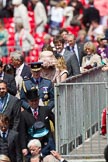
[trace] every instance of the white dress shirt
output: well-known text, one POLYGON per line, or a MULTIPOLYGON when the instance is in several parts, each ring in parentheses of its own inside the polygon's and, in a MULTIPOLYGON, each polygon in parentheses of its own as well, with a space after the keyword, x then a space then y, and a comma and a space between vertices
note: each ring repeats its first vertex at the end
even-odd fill
POLYGON ((16 75, 20 76, 22 72, 24 66, 24 62, 20 67, 16 69, 16 75))

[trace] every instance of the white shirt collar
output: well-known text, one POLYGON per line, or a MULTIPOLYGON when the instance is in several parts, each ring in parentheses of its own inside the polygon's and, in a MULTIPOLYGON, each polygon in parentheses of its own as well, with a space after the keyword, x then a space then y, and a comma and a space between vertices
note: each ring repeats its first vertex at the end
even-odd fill
POLYGON ((4 75, 4 71, 3 73, 2 71, 0 79, 3 79, 4 75))
POLYGON ((21 75, 22 70, 24 66, 24 62, 20 67, 16 69, 16 75, 21 75))
POLYGON ((62 57, 65 51, 65 47, 61 52, 60 55, 61 53, 62 57))
MULTIPOLYGON (((5 136, 6 138, 8 135, 9 130, 8 130, 4 133, 6 133, 5 136)), ((0 133, 1 137, 3 137, 3 133, 0 129, 0 133)))
POLYGON ((31 107, 30 107, 33 115, 34 115, 34 111, 37 110, 37 112, 39 108, 35 109, 34 109, 31 107))

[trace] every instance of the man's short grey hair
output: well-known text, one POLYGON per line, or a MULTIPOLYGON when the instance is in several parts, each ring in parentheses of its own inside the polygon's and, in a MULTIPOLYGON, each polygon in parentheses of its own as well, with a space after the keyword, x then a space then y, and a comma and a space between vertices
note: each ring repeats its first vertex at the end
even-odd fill
POLYGON ((69 34, 68 33, 67 38, 69 38, 73 40, 75 39, 75 35, 73 34, 69 34))
POLYGON ((29 149, 32 145, 33 146, 41 147, 41 142, 37 139, 32 139, 34 140, 30 140, 27 146, 29 149))
POLYGON ((15 51, 11 53, 10 56, 11 59, 18 60, 22 62, 24 62, 24 57, 22 52, 20 51, 15 51))

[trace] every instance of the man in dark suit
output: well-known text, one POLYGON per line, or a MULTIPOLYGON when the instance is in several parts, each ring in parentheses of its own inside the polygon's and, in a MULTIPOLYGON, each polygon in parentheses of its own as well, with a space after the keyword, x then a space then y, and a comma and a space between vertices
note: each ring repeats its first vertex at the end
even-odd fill
POLYGON ((8 90, 9 93, 13 95, 16 95, 17 91, 16 84, 14 76, 8 74, 3 71, 4 66, 3 68, 3 63, 0 59, 0 80, 4 80, 7 84, 8 90))
POLYGON ((82 63, 82 57, 85 56, 84 49, 84 44, 76 43, 75 35, 73 34, 68 34, 67 39, 68 45, 66 49, 73 53, 75 53, 76 56, 79 64, 80 67, 82 63))
POLYGON ((20 75, 23 79, 26 78, 30 78, 31 76, 31 72, 30 67, 26 64, 24 62, 24 57, 22 53, 20 52, 22 51, 14 51, 16 52, 12 52, 10 56, 12 63, 14 66, 16 70, 16 75, 20 75))
POLYGON ((55 46, 57 53, 58 54, 63 56, 66 62, 67 68, 69 74, 68 77, 76 75, 80 73, 80 69, 76 55, 74 53, 69 51, 65 48, 64 47, 64 38, 63 40, 62 36, 58 35, 53 39, 53 42, 55 46))
POLYGON ((50 116, 50 112, 51 112, 47 106, 39 106, 39 100, 38 91, 35 87, 35 89, 32 89, 26 92, 26 96, 28 100, 29 106, 29 108, 28 109, 21 112, 20 129, 20 136, 22 152, 24 156, 27 156, 28 155, 27 144, 30 139, 31 139, 30 130, 30 129, 36 121, 42 121, 45 125, 48 130, 50 130, 50 122, 49 124, 50 116))
POLYGON ((25 94, 27 91, 32 89, 33 88, 37 88, 38 90, 40 100, 42 105, 49 106, 47 107, 51 110, 53 107, 54 109, 54 90, 53 85, 51 81, 51 80, 41 77, 42 62, 35 62, 30 64, 32 73, 32 77, 31 77, 28 79, 24 79, 23 85, 21 90, 20 97, 23 103, 22 104, 23 107, 27 109, 29 106, 27 102, 27 99, 25 94))
POLYGON ((8 156, 11 160, 11 162, 23 162, 21 154, 21 149, 19 143, 20 145, 18 137, 18 132, 17 132, 13 130, 9 129, 9 119, 6 115, 2 114, 0 114, 0 154, 4 154, 8 156))
POLYGON ((21 103, 21 101, 16 97, 7 92, 8 89, 7 86, 6 82, 2 80, 0 80, 0 113, 4 114, 8 116, 10 121, 10 129, 17 130, 18 130, 20 119, 21 103))

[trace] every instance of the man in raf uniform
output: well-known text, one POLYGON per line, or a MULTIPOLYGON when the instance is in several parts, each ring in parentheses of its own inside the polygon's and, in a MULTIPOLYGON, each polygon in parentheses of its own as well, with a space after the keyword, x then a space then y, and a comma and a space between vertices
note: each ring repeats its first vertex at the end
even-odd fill
POLYGON ((34 88, 37 88, 38 90, 40 102, 40 106, 48 106, 48 107, 51 111, 53 107, 54 109, 54 88, 52 83, 51 80, 49 80, 45 78, 41 77, 41 74, 42 62, 35 62, 30 64, 31 68, 32 75, 31 78, 25 79, 24 78, 23 84, 20 95, 20 97, 23 103, 22 106, 23 108, 28 109, 29 105, 27 101, 26 95, 25 95, 27 91, 28 91, 34 88))

